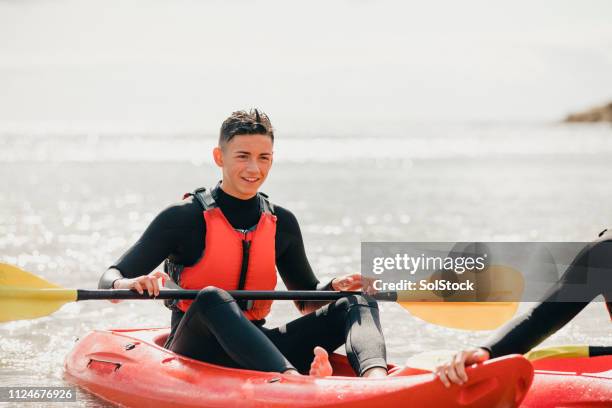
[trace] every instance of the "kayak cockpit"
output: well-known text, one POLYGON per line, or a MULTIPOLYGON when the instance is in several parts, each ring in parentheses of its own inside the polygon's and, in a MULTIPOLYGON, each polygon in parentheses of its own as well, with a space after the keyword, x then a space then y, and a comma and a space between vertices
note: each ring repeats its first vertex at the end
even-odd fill
MULTIPOLYGON (((346 356, 338 353, 332 353, 330 356, 330 362, 333 368, 333 376, 354 377, 356 376, 346 356)), ((169 332, 162 332, 149 339, 156 345, 163 348, 169 335, 169 332)), ((400 368, 393 364, 388 364, 388 372, 391 373, 400 368)), ((419 374, 427 372, 427 371, 416 370, 418 371, 410 374, 419 374)))

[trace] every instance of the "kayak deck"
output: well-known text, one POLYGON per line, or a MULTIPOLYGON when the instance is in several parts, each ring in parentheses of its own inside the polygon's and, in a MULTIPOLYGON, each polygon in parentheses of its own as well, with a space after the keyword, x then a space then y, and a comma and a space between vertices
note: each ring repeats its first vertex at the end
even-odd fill
POLYGON ((423 370, 389 366, 391 375, 386 378, 369 379, 355 377, 345 356, 335 354, 330 357, 334 370, 335 376, 319 378, 221 367, 181 356, 161 347, 168 333, 168 328, 157 329, 95 331, 80 339, 65 360, 65 375, 66 379, 113 403, 124 406, 139 406, 160 407, 164 406, 189 407, 201 406, 210 407, 348 407, 431 406, 442 407, 487 408, 516 406, 522 401, 532 381, 532 368, 528 361, 519 356, 510 356, 490 361, 468 370, 470 381, 465 386, 446 389, 434 375, 423 370))

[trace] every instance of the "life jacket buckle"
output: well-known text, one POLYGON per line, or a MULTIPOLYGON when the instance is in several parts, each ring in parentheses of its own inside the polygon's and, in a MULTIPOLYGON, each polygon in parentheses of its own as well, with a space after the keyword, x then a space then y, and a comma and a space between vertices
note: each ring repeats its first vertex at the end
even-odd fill
MULTIPOLYGON (((164 270, 171 278, 174 282, 178 284, 180 280, 180 275, 185 266, 180 264, 176 264, 167 259, 164 262, 164 270)), ((164 305, 171 310, 180 310, 178 307, 178 299, 164 299, 164 305)))

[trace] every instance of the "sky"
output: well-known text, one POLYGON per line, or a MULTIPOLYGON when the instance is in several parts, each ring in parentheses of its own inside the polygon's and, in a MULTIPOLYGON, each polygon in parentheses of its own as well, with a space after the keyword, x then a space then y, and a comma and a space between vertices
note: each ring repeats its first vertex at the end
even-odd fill
POLYGON ((612 1, 522 1, 502 2, 480 1, 292 1, 116 0, 97 1, 79 0, 0 0, 0 130, 13 129, 143 129, 163 131, 217 131, 221 121, 233 110, 257 106, 269 113, 276 126, 304 131, 356 131, 363 126, 376 127, 408 122, 558 121, 569 112, 612 101, 612 1))

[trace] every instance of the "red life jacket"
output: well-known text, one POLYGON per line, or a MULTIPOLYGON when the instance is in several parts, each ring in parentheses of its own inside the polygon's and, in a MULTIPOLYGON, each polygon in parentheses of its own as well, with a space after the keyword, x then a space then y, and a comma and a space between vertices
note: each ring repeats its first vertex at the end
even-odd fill
MULTIPOLYGON (((275 263, 275 248, 276 216, 272 214, 273 208, 264 195, 258 192, 262 212, 258 223, 253 230, 240 231, 233 228, 216 204, 211 190, 199 189, 193 193, 185 195, 185 199, 192 195, 202 204, 204 221, 206 226, 205 248, 203 256, 195 265, 181 268, 173 278, 183 289, 193 289, 198 290, 208 286, 213 286, 226 290, 274 290, 277 282, 275 263)), ((272 304, 272 300, 257 300, 250 302, 238 302, 248 320, 261 320, 269 314, 272 304)), ((175 305, 185 313, 193 300, 180 300, 175 305)))

